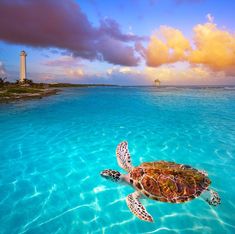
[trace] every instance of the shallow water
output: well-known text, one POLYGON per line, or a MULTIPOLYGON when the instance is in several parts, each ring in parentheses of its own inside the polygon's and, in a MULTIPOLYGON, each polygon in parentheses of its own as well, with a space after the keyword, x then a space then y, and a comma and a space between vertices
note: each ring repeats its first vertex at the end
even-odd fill
POLYGON ((66 89, 58 95, 49 97, 39 100, 33 100, 8 104, 0 104, 0 233, 136 233, 180 233, 184 234, 193 233, 235 233, 235 98, 235 90, 221 88, 217 89, 165 88, 158 89, 149 87, 143 88, 129 87, 125 88, 117 87, 77 88, 66 89), (137 165, 144 161, 165 160, 188 164, 199 169, 207 170, 212 181, 212 187, 221 195, 222 203, 219 207, 211 207, 203 200, 199 198, 185 204, 168 204, 145 199, 141 200, 156 221, 152 224, 141 221, 130 213, 125 202, 125 197, 134 191, 131 187, 107 181, 100 177, 100 171, 107 168, 119 169, 115 156, 116 145, 122 140, 128 140, 133 163, 137 165))

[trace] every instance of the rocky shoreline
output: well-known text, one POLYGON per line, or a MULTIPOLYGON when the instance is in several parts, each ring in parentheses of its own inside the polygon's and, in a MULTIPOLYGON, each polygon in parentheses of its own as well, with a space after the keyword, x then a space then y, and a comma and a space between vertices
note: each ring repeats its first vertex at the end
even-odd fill
POLYGON ((9 92, 9 90, 0 90, 0 103, 6 103, 19 100, 42 98, 48 96, 57 94, 60 90, 59 89, 47 88, 44 89, 33 89, 33 93, 31 88, 30 92, 29 93, 27 89, 25 93, 22 89, 20 93, 17 89, 15 93, 14 90, 13 90, 9 92))
POLYGON ((80 84, 58 83, 53 84, 37 83, 25 84, 9 83, 10 82, 0 85, 0 103, 6 103, 19 100, 42 98, 50 95, 54 95, 58 93, 58 92, 62 90, 59 88, 72 88, 76 87, 79 88, 100 87, 106 86, 109 87, 116 87, 116 85, 98 84, 80 84))

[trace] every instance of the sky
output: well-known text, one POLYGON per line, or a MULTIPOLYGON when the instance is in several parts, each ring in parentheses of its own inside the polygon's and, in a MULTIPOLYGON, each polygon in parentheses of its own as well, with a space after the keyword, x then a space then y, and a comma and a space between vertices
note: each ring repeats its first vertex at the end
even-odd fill
POLYGON ((27 78, 31 79, 36 82, 43 82, 52 83, 56 82, 79 83, 85 84, 89 83, 127 85, 152 85, 155 79, 159 79, 162 85, 235 85, 235 0, 229 0, 103 0, 0 0, 0 77, 6 77, 10 82, 19 79, 19 56, 21 51, 25 50, 27 54, 27 78))

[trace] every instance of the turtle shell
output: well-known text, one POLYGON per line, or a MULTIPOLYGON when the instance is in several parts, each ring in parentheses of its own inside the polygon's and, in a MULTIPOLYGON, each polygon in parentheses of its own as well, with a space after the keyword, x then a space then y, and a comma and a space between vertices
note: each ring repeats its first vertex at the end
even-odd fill
POLYGON ((202 192, 208 188, 211 182, 209 178, 202 172, 187 165, 179 164, 172 162, 160 161, 155 162, 149 162, 143 163, 139 166, 132 169, 130 173, 130 181, 136 189, 146 196, 152 199, 164 202, 179 203, 191 200, 194 198, 199 196, 202 192))

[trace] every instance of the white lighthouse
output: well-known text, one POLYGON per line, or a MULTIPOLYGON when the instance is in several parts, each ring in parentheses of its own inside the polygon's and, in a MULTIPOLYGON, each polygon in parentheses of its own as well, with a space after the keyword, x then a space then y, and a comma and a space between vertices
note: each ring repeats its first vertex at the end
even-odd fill
POLYGON ((27 55, 25 51, 21 51, 20 56, 20 82, 23 83, 25 82, 26 78, 26 57, 27 55))

